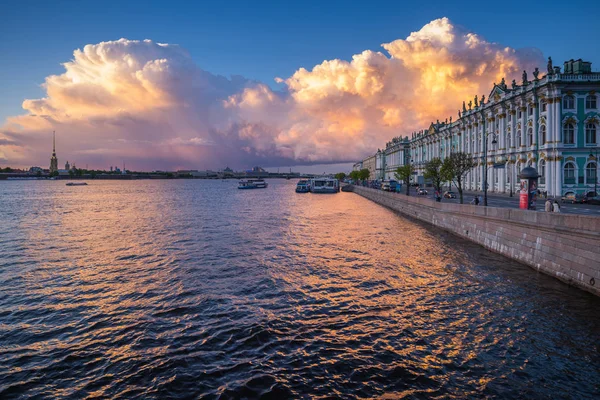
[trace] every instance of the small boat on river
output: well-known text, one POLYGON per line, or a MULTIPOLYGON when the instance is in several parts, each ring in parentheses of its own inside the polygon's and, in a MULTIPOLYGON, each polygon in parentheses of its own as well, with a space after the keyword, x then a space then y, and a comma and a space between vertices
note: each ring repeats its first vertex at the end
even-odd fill
POLYGON ((239 182, 238 189, 254 189, 267 188, 268 184, 262 179, 245 179, 247 180, 242 180, 239 182))
POLYGON ((310 190, 310 185, 308 180, 300 180, 297 184, 295 189, 296 193, 308 193, 310 190))
POLYGON ((337 193, 340 189, 339 182, 337 179, 329 178, 315 178, 310 183, 310 191, 313 193, 337 193))
POLYGON ((85 182, 69 182, 65 184, 67 185, 65 186, 85 186, 88 184, 85 182))

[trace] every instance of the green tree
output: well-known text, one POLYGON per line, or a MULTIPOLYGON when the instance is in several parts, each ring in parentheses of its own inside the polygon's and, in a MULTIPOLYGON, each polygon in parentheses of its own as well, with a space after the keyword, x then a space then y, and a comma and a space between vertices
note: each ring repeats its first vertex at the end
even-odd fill
POLYGON ((345 173, 341 172, 336 174, 335 173, 335 178, 340 181, 343 181, 345 179, 346 175, 345 173))
POLYGON ((452 154, 444 160, 442 167, 442 172, 446 179, 452 181, 456 186, 459 193, 460 204, 464 204, 463 191, 463 184, 465 176, 476 166, 476 162, 474 160, 469 154, 462 152, 457 152, 452 154))
POLYGON ((72 177, 73 179, 74 174, 75 174, 73 170, 71 168, 68 172, 68 173, 71 179, 72 177))
POLYGON ((441 159, 436 157, 426 163, 423 175, 425 178, 431 180, 434 187, 438 192, 441 192, 442 184, 445 181, 451 180, 448 174, 448 169, 443 167, 443 163, 441 159))
POLYGON ((357 183, 360 178, 359 175, 359 171, 354 170, 350 172, 349 177, 354 181, 352 182, 357 183))
POLYGON ((370 175, 370 171, 367 169, 361 169, 359 172, 359 179, 364 181, 369 179, 370 175))
POLYGON ((407 164, 405 165, 397 168, 394 174, 397 180, 398 180, 404 183, 406 187, 406 195, 409 196, 410 192, 410 180, 414 172, 414 168, 411 164, 407 164))

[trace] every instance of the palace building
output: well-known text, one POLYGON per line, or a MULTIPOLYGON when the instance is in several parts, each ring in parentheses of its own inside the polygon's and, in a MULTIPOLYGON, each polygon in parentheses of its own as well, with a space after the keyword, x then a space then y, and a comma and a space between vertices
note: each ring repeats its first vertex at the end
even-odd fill
POLYGON ((598 148, 600 124, 600 72, 591 72, 591 63, 580 60, 571 60, 564 63, 564 68, 554 67, 549 57, 546 74, 542 77, 537 67, 533 73, 533 79, 529 80, 524 70, 520 85, 514 79, 509 87, 504 80, 494 85, 488 97, 483 96, 463 104, 457 120, 438 121, 430 124, 429 128, 412 134, 410 139, 393 138, 384 151, 378 151, 385 172, 377 174, 374 179, 393 179, 393 171, 402 164, 410 161, 416 168, 416 181, 422 183, 425 164, 436 156, 443 159, 453 152, 458 151, 471 154, 478 164, 468 175, 465 184, 466 190, 483 190, 483 174, 487 173, 488 191, 505 193, 516 192, 519 172, 528 165, 536 168, 539 174, 539 189, 551 196, 560 196, 569 192, 586 194, 596 191, 598 171, 598 148), (483 146, 487 140, 487 159, 483 146), (404 154, 398 153, 402 147, 404 154))

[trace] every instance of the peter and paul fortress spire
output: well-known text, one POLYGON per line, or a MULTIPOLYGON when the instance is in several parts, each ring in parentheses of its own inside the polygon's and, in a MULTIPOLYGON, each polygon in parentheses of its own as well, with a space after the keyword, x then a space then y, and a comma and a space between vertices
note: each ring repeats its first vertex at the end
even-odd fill
POLYGON ((55 133, 53 130, 53 150, 50 162, 50 169, 49 169, 51 174, 58 172, 58 161, 56 156, 55 145, 55 133))

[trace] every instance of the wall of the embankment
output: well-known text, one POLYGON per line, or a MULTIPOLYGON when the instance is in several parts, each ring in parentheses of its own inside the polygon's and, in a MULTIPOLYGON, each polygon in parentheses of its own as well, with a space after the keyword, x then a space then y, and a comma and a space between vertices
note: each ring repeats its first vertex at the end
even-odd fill
POLYGON ((600 217, 568 214, 537 212, 517 209, 486 207, 463 204, 439 203, 429 199, 413 197, 353 185, 351 191, 384 206, 406 215, 426 222, 468 239, 493 251, 504 255, 575 286, 600 296, 600 217))

